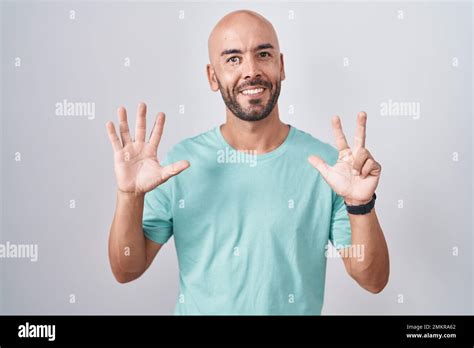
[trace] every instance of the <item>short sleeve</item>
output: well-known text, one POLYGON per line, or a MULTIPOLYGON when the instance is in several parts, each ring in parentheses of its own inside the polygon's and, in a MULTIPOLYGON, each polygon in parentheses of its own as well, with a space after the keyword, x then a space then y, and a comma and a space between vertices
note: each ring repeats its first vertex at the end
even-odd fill
MULTIPOLYGON (((157 243, 162 244, 166 243, 173 234, 173 220, 171 200, 173 177, 171 179, 155 188, 155 189, 145 194, 144 203, 144 207, 142 223, 143 232, 147 238, 157 243)), ((162 163, 163 166, 170 162, 169 153, 167 157, 162 163)))
POLYGON ((335 193, 334 192, 334 197, 329 238, 333 246, 338 250, 347 247, 351 246, 352 242, 352 236, 349 218, 345 204, 343 198, 335 193))
POLYGON ((172 212, 170 202, 168 181, 149 192, 145 194, 142 226, 145 236, 149 239, 157 243, 163 244, 167 242, 173 233, 172 212))

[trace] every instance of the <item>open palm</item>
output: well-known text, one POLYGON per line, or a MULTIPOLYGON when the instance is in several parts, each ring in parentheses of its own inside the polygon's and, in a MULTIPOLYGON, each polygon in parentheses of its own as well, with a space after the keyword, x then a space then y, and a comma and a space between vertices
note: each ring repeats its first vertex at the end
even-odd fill
POLYGON ((348 204, 353 205, 357 205, 364 204, 370 201, 377 187, 381 172, 381 165, 375 161, 369 151, 365 148, 366 130, 366 123, 367 115, 363 112, 359 112, 357 119, 357 125, 354 145, 352 149, 348 146, 339 117, 334 117, 332 121, 332 126, 334 135, 339 153, 338 160, 333 166, 329 166, 324 160, 317 156, 311 156, 307 159, 321 174, 330 187, 338 194, 343 197, 348 204))
POLYGON ((119 126, 122 143, 117 135, 113 122, 108 122, 106 125, 108 133, 114 152, 114 165, 118 189, 123 192, 138 193, 145 193, 150 191, 166 181, 171 177, 178 174, 190 166, 188 161, 179 161, 162 167, 157 157, 157 150, 162 135, 165 119, 164 113, 159 113, 156 120, 148 144, 145 140, 146 136, 146 106, 143 102, 138 105, 135 135, 135 140, 132 141, 128 125, 126 109, 122 107, 118 108, 119 126))

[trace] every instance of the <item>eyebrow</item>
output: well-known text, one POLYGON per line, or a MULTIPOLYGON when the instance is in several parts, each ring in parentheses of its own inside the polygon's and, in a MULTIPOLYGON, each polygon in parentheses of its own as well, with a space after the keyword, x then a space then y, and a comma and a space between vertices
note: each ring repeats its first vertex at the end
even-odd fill
MULTIPOLYGON (((221 56, 232 54, 241 54, 243 53, 242 50, 238 49, 227 49, 223 51, 222 50, 221 56)), ((264 43, 266 44, 261 44, 255 47, 254 50, 254 51, 258 51, 264 49, 274 49, 273 45, 272 45, 269 43, 264 43)))

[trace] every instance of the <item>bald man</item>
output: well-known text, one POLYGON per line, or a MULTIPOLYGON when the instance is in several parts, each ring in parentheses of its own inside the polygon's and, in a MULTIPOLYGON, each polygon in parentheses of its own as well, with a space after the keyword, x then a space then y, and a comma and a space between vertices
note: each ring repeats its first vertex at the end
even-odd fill
POLYGON ((165 116, 162 112, 158 114, 148 142, 146 138, 146 104, 139 104, 134 141, 130 136, 126 111, 122 106, 118 111, 121 140, 117 135, 112 121, 107 123, 108 134, 113 147, 117 185, 117 203, 109 240, 109 256, 113 274, 121 284, 138 278, 146 271, 163 245, 173 234, 179 263, 180 287, 174 314, 320 314, 323 304, 327 250, 329 242, 339 251, 348 274, 363 288, 376 294, 385 287, 389 276, 389 262, 387 246, 375 212, 375 192, 382 169, 365 147, 366 114, 362 112, 357 115, 357 128, 352 149, 348 145, 338 116, 333 118, 332 123, 337 149, 280 120, 278 106, 281 81, 285 79, 284 61, 275 30, 269 21, 255 12, 242 10, 230 13, 221 19, 210 34, 208 43, 210 64, 206 68, 211 90, 220 92, 226 106, 226 123, 209 131, 176 144, 161 163, 157 158, 157 148, 162 134, 165 116))

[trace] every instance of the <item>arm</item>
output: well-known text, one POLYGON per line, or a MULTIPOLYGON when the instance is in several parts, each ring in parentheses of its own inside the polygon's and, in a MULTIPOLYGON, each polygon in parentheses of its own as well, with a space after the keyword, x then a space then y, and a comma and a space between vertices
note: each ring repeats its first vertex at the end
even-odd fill
POLYGON ((352 234, 352 244, 361 246, 362 254, 360 257, 344 257, 343 255, 351 255, 348 253, 342 253, 344 264, 349 275, 363 288, 373 293, 380 293, 388 282, 389 276, 389 258, 387 245, 374 208, 369 214, 363 215, 353 215, 349 214, 352 234))
MULTIPOLYGON (((356 206, 368 203, 372 198, 378 184, 381 172, 381 166, 372 156, 365 146, 367 114, 362 112, 358 114, 355 140, 353 149, 348 146, 339 117, 334 117, 332 123, 334 135, 339 153, 338 159, 334 166, 330 166, 317 156, 311 156, 307 159, 319 172, 328 184, 338 195, 342 196, 347 204, 356 206)), ((352 236, 352 244, 355 248, 359 247, 363 253, 361 257, 353 257, 343 249, 340 253, 343 258, 345 267, 350 276, 357 281, 360 286, 373 293, 378 293, 384 288, 388 281, 389 275, 389 258, 387 245, 374 208, 370 213, 363 215, 357 215, 349 214, 352 236)))
POLYGON ((117 191, 117 198, 116 209, 109 236, 109 259, 112 271, 117 281, 121 283, 129 282, 141 276, 151 264, 162 245, 145 238, 142 228, 142 222, 144 199, 144 195, 140 194, 133 194, 117 191))
POLYGON ((172 177, 189 167, 189 163, 185 161, 179 161, 162 167, 157 158, 157 149, 161 137, 165 119, 165 115, 161 112, 157 118, 148 143, 145 142, 146 130, 146 105, 142 102, 138 108, 138 112, 136 126, 135 141, 132 141, 129 131, 126 110, 122 107, 118 109, 121 142, 116 133, 113 122, 106 123, 108 133, 114 152, 114 165, 117 184, 117 194, 116 209, 109 236, 109 259, 112 271, 118 282, 123 283, 131 281, 141 276, 151 264, 162 245, 146 239, 142 227, 143 210, 145 193, 151 191, 172 177))

